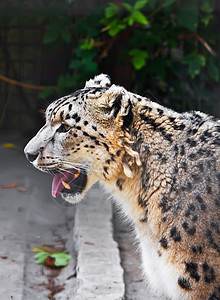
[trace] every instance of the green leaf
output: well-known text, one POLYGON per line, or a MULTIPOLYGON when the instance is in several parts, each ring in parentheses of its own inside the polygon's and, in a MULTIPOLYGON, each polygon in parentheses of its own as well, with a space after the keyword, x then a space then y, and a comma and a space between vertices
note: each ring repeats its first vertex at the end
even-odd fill
POLYGON ((93 47, 90 41, 88 39, 81 45, 81 49, 84 50, 91 50, 93 47))
POLYGON ((174 3, 176 1, 174 0, 165 0, 164 6, 167 7, 174 3))
POLYGON ((209 2, 207 1, 203 3, 200 9, 201 9, 202 12, 209 14, 213 13, 213 9, 214 11, 213 7, 211 7, 209 2))
POLYGON ((44 260, 49 256, 47 255, 51 255, 47 252, 38 252, 38 253, 34 255, 34 257, 36 260, 36 264, 44 264, 44 260))
POLYGON ((123 7, 127 9, 125 10, 129 10, 127 11, 132 12, 133 8, 130 4, 126 3, 122 3, 123 7))
POLYGON ((203 22, 205 26, 207 26, 211 20, 212 19, 215 17, 212 15, 208 15, 204 17, 201 19, 202 24, 203 22))
POLYGON ((138 11, 134 11, 132 14, 133 19, 138 23, 145 25, 149 24, 148 23, 148 20, 147 19, 142 13, 138 11))
MULTIPOLYGON (((41 251, 34 255, 34 257, 36 260, 36 264, 45 264, 45 259, 49 256, 55 259, 54 264, 55 266, 59 267, 63 267, 67 265, 69 261, 72 257, 72 256, 63 252, 59 252, 51 253, 43 251, 41 251)), ((39 250, 41 248, 34 248, 35 251, 39 250)), ((33 249, 32 250, 33 252, 33 249)))
POLYGON ((131 14, 127 19, 129 27, 130 26, 132 26, 135 22, 135 17, 134 19, 133 14, 131 14))
POLYGON ((82 63, 82 61, 77 59, 73 59, 73 61, 72 59, 69 65, 69 68, 72 69, 78 68, 81 67, 82 63))
POLYGON ((63 252, 56 252, 58 253, 53 253, 49 255, 54 258, 55 258, 54 265, 58 267, 63 267, 67 265, 69 261, 72 257, 72 256, 67 254, 63 252))
POLYGON ((59 31, 50 31, 52 30, 48 31, 44 34, 43 41, 44 44, 47 44, 55 42, 59 37, 59 31))
POLYGON ((37 259, 44 256, 47 257, 49 254, 49 252, 45 251, 39 251, 41 252, 37 252, 34 256, 34 258, 38 258, 37 259))
POLYGON ((115 18, 113 19, 109 22, 106 24, 110 27, 114 27, 118 26, 118 20, 115 18))
POLYGON ((44 264, 44 261, 46 257, 44 258, 40 258, 35 261, 36 264, 44 264))
POLYGON ((118 14, 119 10, 118 6, 112 3, 109 3, 109 5, 105 10, 105 16, 108 18, 110 18, 118 14))
POLYGON ((87 63, 85 69, 87 70, 85 71, 92 72, 96 72, 98 69, 98 64, 95 62, 91 62, 87 63))
POLYGON ((178 22, 183 26, 191 31, 196 32, 198 25, 198 8, 192 5, 189 5, 185 4, 187 5, 182 5, 177 15, 178 22))
POLYGON ((114 27, 113 27, 107 32, 112 36, 113 36, 117 35, 120 31, 120 29, 116 26, 114 27))
POLYGON ((210 59, 208 66, 208 73, 209 75, 214 81, 219 82, 220 78, 219 70, 218 65, 215 61, 214 59, 210 59))
POLYGON ((135 69, 138 70, 142 68, 146 63, 146 60, 148 57, 149 56, 147 52, 143 50, 137 49, 131 49, 133 50, 129 51, 129 55, 132 56, 132 62, 135 69))
POLYGON ((129 51, 129 55, 134 56, 143 56, 141 57, 147 58, 149 56, 147 52, 145 50, 141 50, 137 48, 135 49, 133 49, 129 51))
POLYGON ((141 57, 135 56, 137 57, 133 57, 132 61, 135 68, 137 70, 141 69, 146 63, 145 59, 142 57, 141 57))
POLYGON ((71 4, 75 1, 73 0, 65 0, 69 3, 67 4, 71 4))
POLYGON ((93 61, 93 60, 95 56, 95 52, 91 51, 84 51, 82 54, 82 58, 86 63, 90 63, 89 62, 93 61))
POLYGON ((61 31, 61 37, 65 42, 69 44, 71 41, 71 36, 68 30, 69 29, 63 29, 65 30, 61 31))
POLYGON ((118 23, 118 27, 121 31, 122 30, 126 28, 126 24, 122 23, 120 23, 119 25, 118 23))
POLYGON ((187 56, 186 56, 182 62, 184 64, 188 65, 189 69, 188 70, 188 74, 193 78, 200 73, 201 67, 205 66, 206 62, 206 58, 202 55, 194 53, 191 54, 187 56))
POLYGON ((149 0, 139 0, 141 1, 137 1, 134 6, 135 11, 136 10, 139 10, 143 8, 144 8, 148 1, 149 0))
POLYGON ((115 36, 116 35, 122 30, 125 28, 126 28, 126 26, 125 19, 124 19, 121 21, 119 23, 117 19, 113 19, 112 21, 106 24, 107 25, 111 28, 108 31, 108 32, 111 36, 115 36))

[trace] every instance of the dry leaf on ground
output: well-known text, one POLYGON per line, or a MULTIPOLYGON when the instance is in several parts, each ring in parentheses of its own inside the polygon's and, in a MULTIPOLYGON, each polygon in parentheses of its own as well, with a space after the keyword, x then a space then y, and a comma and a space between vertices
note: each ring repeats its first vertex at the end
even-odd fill
POLYGON ((11 143, 6 143, 1 146, 4 148, 15 149, 19 149, 19 147, 11 143))
POLYGON ((28 192, 26 191, 28 190, 23 187, 19 187, 18 190, 20 192, 28 192))
POLYGON ((18 183, 17 182, 13 182, 13 183, 1 185, 0 187, 3 189, 9 189, 14 188, 18 186, 18 183))

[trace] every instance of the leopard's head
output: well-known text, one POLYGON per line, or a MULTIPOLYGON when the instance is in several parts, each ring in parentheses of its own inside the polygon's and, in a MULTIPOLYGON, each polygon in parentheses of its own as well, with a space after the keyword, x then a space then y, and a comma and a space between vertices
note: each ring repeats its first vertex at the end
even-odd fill
POLYGON ((77 91, 70 95, 61 98, 50 104, 46 111, 46 123, 25 147, 24 151, 27 158, 35 167, 44 172, 51 173, 54 175, 52 186, 52 196, 57 197, 59 193, 67 201, 73 203, 79 202, 82 199, 86 192, 95 182, 100 181, 109 184, 115 184, 115 179, 123 172, 123 176, 132 177, 132 170, 133 164, 140 164, 138 153, 132 150, 132 142, 130 138, 130 132, 133 121, 133 114, 134 106, 132 100, 132 94, 128 92, 123 88, 118 86, 112 85, 107 75, 102 74, 88 81, 83 89, 77 91))

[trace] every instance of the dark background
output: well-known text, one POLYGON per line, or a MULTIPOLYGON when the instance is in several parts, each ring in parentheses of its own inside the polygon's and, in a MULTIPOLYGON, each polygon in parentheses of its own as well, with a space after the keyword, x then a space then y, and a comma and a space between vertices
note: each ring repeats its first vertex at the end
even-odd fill
MULTIPOLYGON (((3 135, 20 135, 28 137, 35 133, 40 127, 43 122, 43 111, 52 100, 61 95, 55 95, 39 98, 39 91, 38 87, 45 86, 56 86, 58 77, 68 69, 68 63, 67 56, 69 49, 68 45, 56 48, 48 53, 44 51, 43 38, 45 31, 46 22, 40 22, 35 12, 43 10, 47 5, 60 4, 66 3, 66 0, 54 1, 47 0, 29 1, 13 1, 8 0, 0 2, 0 74, 9 79, 28 84, 33 86, 33 88, 17 85, 4 79, 0 78, 0 133, 3 135), (23 13, 25 11, 25 20, 17 19, 15 16, 23 13)), ((137 85, 139 78, 133 74, 130 60, 123 60, 119 59, 121 51, 126 44, 123 40, 115 46, 111 48, 104 62, 100 63, 99 70, 110 75, 113 83, 120 84, 133 91, 142 93, 142 95, 148 95, 149 88, 144 92, 138 90, 137 85)), ((68 9, 68 16, 70 13, 73 19, 78 19, 89 15, 94 8, 110 2, 105 0, 78 0, 72 2, 68 9)), ((220 116, 219 83, 213 85, 209 109, 203 108, 202 103, 203 97, 189 100, 194 102, 193 108, 201 110, 219 117, 220 116)), ((176 94, 172 96, 168 94, 156 95, 157 100, 160 96, 160 102, 175 109, 175 98, 182 104, 177 107, 180 112, 188 109, 185 96, 176 94)), ((217 0, 215 8, 215 26, 216 34, 219 34, 220 28, 220 4, 217 0)), ((220 39, 218 39, 214 48, 218 58, 220 57, 220 39)), ((120 5, 122 1, 112 1, 120 5)), ((150 90, 152 97, 156 92, 150 90)), ((75 85, 73 89, 83 87, 75 85)))

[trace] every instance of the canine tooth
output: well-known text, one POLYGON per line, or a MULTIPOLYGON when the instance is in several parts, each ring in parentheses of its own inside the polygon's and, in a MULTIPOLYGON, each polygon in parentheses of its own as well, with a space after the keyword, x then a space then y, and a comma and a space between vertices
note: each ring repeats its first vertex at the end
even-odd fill
POLYGON ((70 185, 67 183, 63 181, 62 182, 63 186, 67 189, 71 189, 70 185))
POLYGON ((80 170, 77 170, 79 171, 75 174, 74 175, 74 179, 78 177, 80 174, 80 170))

